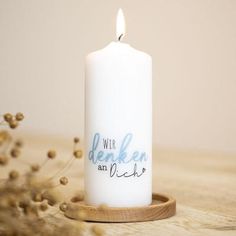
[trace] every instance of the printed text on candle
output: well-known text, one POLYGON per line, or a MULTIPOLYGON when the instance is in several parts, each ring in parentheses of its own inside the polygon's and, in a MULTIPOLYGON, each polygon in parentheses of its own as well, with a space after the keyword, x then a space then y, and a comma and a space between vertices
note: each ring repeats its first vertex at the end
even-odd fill
POLYGON ((93 138, 92 143, 91 149, 88 157, 93 164, 97 166, 98 171, 109 171, 109 177, 140 177, 146 172, 145 163, 148 158, 146 152, 134 150, 130 150, 130 146, 133 139, 133 134, 129 133, 124 136, 119 145, 117 145, 116 139, 103 137, 102 139, 99 133, 96 133, 93 138), (132 169, 128 170, 124 168, 124 165, 127 165, 132 166, 132 169))

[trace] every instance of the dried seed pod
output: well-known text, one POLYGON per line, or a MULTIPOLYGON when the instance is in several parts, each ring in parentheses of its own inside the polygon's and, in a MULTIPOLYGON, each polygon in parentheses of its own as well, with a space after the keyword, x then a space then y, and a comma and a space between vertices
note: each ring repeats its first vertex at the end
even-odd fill
POLYGON ((46 211, 48 209, 48 205, 46 201, 44 202, 42 202, 39 207, 41 211, 46 211))
POLYGON ((14 148, 10 151, 10 155, 14 158, 17 158, 20 154, 20 150, 18 148, 14 148))
POLYGON ((24 119, 24 115, 22 113, 18 112, 15 116, 15 119, 18 121, 22 121, 24 119))
POLYGON ((47 154, 48 158, 53 159, 56 157, 56 152, 53 150, 49 150, 47 154))
POLYGON ((98 225, 93 225, 92 227, 92 231, 94 235, 99 236, 105 235, 104 234, 104 230, 98 225))
POLYGON ((61 177, 60 180, 59 180, 61 185, 67 185, 68 184, 68 180, 67 177, 61 177))
POLYGON ((13 170, 9 172, 9 178, 10 180, 14 180, 18 178, 19 177, 19 173, 15 170, 13 170))
POLYGON ((5 166, 3 165, 7 165, 8 161, 8 158, 5 156, 0 156, 0 165, 5 166))
POLYGON ((74 138, 74 143, 79 143, 80 141, 81 140, 77 137, 74 138))
POLYGON ((38 172, 40 170, 40 166, 38 164, 35 164, 31 165, 31 168, 32 172, 38 172))
POLYGON ((74 154, 74 157, 79 159, 82 158, 83 154, 82 150, 75 150, 73 154, 74 154))
POLYGON ((71 202, 75 202, 73 203, 77 202, 85 200, 84 199, 84 193, 82 192, 80 192, 75 195, 75 196, 71 198, 71 202))
POLYGON ((18 148, 19 148, 23 147, 23 143, 22 140, 18 140, 15 142, 15 146, 18 148))
POLYGON ((15 129, 18 125, 18 121, 14 120, 12 120, 9 122, 9 126, 11 129, 15 129))
POLYGON ((13 118, 12 114, 8 113, 5 113, 7 114, 3 114, 5 115, 3 116, 5 121, 8 122, 10 122, 13 118))
POLYGON ((64 202, 59 205, 59 209, 63 212, 65 212, 66 211, 68 207, 67 203, 64 202))

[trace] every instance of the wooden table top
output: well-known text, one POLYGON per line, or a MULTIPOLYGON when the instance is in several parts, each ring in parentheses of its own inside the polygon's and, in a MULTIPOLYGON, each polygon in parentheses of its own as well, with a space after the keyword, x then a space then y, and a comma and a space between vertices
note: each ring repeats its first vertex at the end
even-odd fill
MULTIPOLYGON (((236 235, 236 155, 203 152, 197 151, 187 151, 159 148, 155 148, 153 154, 153 192, 164 193, 173 196, 177 201, 177 214, 173 217, 164 220, 138 223, 114 223, 100 224, 105 230, 107 235, 143 235, 151 236, 162 235, 229 235, 236 235)), ((42 170, 42 174, 46 175, 55 173, 57 169, 64 165, 69 158, 72 150, 73 143, 65 139, 54 137, 23 135, 26 143, 23 153, 23 160, 31 163, 38 162, 42 162, 45 158, 47 150, 52 148, 57 150, 58 154, 57 160, 48 163, 44 170, 42 170)), ((69 184, 66 186, 60 186, 59 190, 63 193, 65 200, 70 199, 78 190, 83 188, 83 160, 76 160, 71 168, 65 173, 69 178, 69 184)), ((9 168, 15 168, 21 171, 27 167, 20 162, 14 161, 9 168)), ((1 170, 0 176, 5 176, 9 170, 6 168, 1 170)), ((78 222, 69 219, 65 219, 74 224, 78 222)), ((91 235, 88 231, 86 235, 91 235)))

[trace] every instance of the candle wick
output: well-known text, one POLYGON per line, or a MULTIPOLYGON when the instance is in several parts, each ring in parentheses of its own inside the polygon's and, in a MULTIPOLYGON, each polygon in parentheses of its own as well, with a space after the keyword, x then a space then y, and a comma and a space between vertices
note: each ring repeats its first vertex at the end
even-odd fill
POLYGON ((118 41, 121 41, 121 39, 123 36, 123 34, 122 34, 118 37, 118 41))

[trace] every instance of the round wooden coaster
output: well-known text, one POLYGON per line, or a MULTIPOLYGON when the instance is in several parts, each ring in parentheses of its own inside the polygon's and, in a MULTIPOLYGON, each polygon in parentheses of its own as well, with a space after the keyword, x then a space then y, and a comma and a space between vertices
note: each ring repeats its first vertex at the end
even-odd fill
POLYGON ((69 203, 65 215, 70 218, 80 220, 81 218, 82 212, 84 212, 84 217, 83 215, 85 221, 104 222, 136 222, 145 221, 158 220, 170 217, 174 215, 176 211, 176 203, 175 199, 169 196, 161 194, 153 193, 152 197, 153 199, 152 204, 148 206, 142 207, 132 207, 130 208, 126 207, 122 208, 110 207, 97 207, 86 205, 83 201, 75 203, 69 203))

